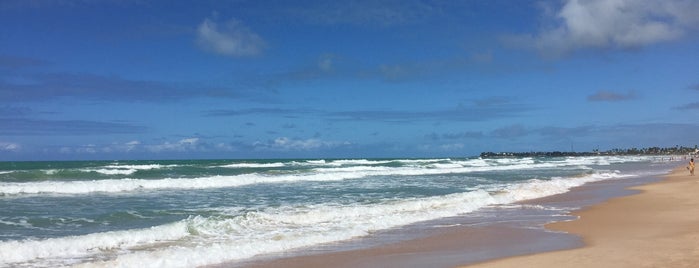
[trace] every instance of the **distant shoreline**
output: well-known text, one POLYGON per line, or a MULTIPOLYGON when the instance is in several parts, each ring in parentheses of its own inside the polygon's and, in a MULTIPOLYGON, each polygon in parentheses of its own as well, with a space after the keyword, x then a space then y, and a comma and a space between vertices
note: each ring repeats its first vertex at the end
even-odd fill
POLYGON ((592 152, 564 152, 560 151, 538 152, 482 152, 480 155, 481 158, 495 158, 518 157, 565 157, 588 156, 603 156, 650 155, 696 155, 699 151, 696 144, 694 148, 686 147, 671 147, 663 148, 657 147, 621 149, 614 149, 606 151, 593 150, 592 152))

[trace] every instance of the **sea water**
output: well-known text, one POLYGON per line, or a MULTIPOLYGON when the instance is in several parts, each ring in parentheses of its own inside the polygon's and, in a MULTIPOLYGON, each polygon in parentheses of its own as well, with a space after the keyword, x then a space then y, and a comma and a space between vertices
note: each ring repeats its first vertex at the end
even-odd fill
POLYGON ((536 158, 390 159, 229 160, 57 162, 0 162, 0 267, 44 267, 67 266, 98 267, 189 267, 222 263, 244 262, 256 256, 293 251, 362 238, 376 233, 426 221, 469 215, 498 206, 504 207, 522 201, 564 193, 577 186, 596 181, 630 179, 643 175, 668 172, 672 166, 664 163, 662 157, 646 156, 599 156, 591 157, 536 158))

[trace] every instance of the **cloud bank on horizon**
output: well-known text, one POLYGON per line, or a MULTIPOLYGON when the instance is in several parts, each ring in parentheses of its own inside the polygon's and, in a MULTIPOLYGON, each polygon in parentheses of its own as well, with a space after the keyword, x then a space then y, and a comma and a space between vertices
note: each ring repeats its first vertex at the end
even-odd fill
POLYGON ((688 145, 696 144, 698 103, 699 2, 688 0, 588 0, 435 2, 431 1, 238 1, 234 2, 196 1, 173 4, 167 1, 112 1, 92 2, 7 0, 0 3, 0 106, 0 160, 87 159, 321 157, 431 157, 475 155, 482 151, 517 150, 567 150, 574 144, 576 149, 688 145))

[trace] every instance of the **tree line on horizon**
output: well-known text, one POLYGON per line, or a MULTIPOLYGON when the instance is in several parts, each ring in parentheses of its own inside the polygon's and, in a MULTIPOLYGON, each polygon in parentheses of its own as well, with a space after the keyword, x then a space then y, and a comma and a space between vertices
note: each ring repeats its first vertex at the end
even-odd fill
POLYGON ((603 155, 607 156, 614 155, 676 155, 695 154, 699 153, 699 146, 690 147, 680 146, 679 145, 674 147, 663 147, 631 148, 623 149, 617 148, 604 151, 597 149, 590 152, 576 152, 572 151, 568 152, 559 151, 541 152, 482 152, 479 157, 483 158, 512 157, 555 157, 578 156, 594 156, 603 155))

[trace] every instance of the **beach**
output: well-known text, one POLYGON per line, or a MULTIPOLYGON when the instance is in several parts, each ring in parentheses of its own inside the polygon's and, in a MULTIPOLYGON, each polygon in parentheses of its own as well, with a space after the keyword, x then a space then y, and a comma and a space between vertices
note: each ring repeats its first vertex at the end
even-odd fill
POLYGON ((697 267, 699 261, 699 177, 689 175, 683 165, 666 176, 661 182, 635 187, 639 194, 619 198, 573 213, 580 219, 573 221, 549 224, 547 228, 567 232, 581 236, 585 243, 584 247, 569 250, 516 257, 492 261, 467 267, 485 268, 506 267, 589 267, 593 265, 597 267, 697 267))
POLYGON ((564 194, 523 202, 530 204, 580 203, 582 199, 594 203, 591 197, 604 198, 600 194, 616 187, 611 195, 623 195, 584 208, 572 213, 573 219, 544 225, 549 234, 543 234, 534 230, 525 230, 505 224, 494 224, 483 226, 464 226, 444 229, 420 238, 372 248, 297 256, 254 263, 250 267, 486 267, 589 267, 593 265, 600 267, 697 267, 699 259, 699 178, 690 176, 683 166, 661 178, 648 178, 639 185, 627 187, 628 181, 604 182, 594 183, 576 188, 564 194), (554 245, 559 249, 545 249, 546 244, 554 245), (478 258, 491 260, 478 262, 478 258), (575 235, 579 240, 571 239, 575 235))
MULTIPOLYGON (((356 159, 104 161, 0 163, 0 267, 46 267, 67 266, 92 267, 454 267, 540 253, 584 248, 591 243, 584 233, 546 225, 553 222, 576 223, 577 210, 639 192, 628 188, 658 181, 680 163, 655 156, 594 156, 590 157, 545 157, 426 159, 356 159)), ((676 204, 683 195, 677 195, 668 205, 676 204)), ((680 185, 684 189, 693 191, 692 185, 680 185)), ((659 207, 665 213, 673 210, 659 207)), ((672 223, 683 222, 673 218, 672 223)))

